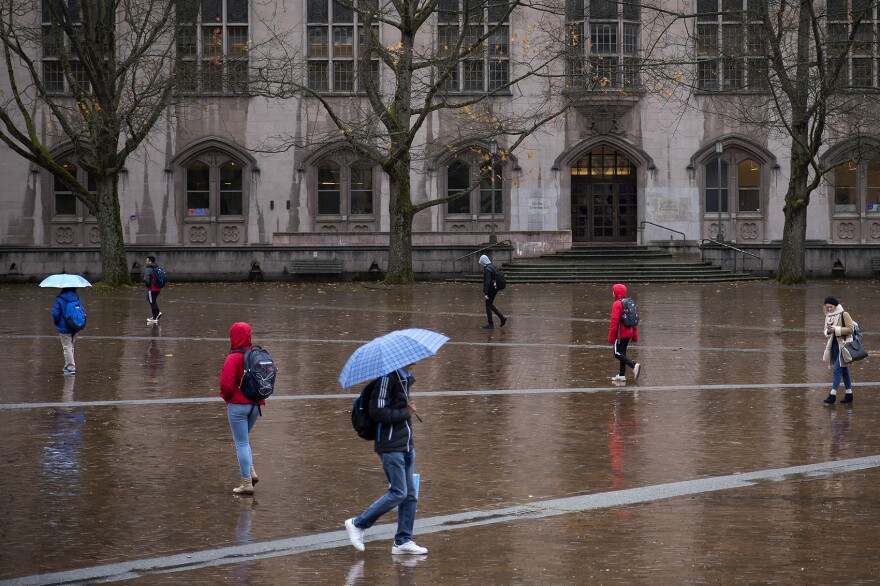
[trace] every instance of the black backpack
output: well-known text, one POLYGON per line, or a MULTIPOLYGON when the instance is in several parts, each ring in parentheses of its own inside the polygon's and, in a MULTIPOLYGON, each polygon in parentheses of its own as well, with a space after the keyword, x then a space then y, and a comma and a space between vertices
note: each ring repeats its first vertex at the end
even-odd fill
POLYGON ((351 415, 352 426, 360 438, 366 440, 375 440, 378 427, 378 423, 370 417, 369 410, 371 395, 377 384, 380 379, 375 379, 363 388, 358 397, 354 400, 351 415))
POLYGON ((629 297, 621 298, 623 312, 621 316, 621 322, 626 326, 631 328, 637 326, 639 323, 639 312, 635 301, 629 297))
POLYGON ((247 350, 240 349, 235 351, 244 354, 244 371, 239 385, 244 396, 249 400, 256 403, 267 398, 272 395, 277 373, 277 369, 274 362, 268 352, 260 346, 254 345, 247 350))
POLYGON ((506 288, 506 278, 503 272, 498 266, 492 265, 493 277, 495 288, 500 291, 506 288))

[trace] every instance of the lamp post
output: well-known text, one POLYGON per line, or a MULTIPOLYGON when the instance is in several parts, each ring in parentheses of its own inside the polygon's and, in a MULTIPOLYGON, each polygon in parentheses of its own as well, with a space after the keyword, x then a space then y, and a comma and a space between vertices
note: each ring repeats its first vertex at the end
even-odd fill
POLYGON ((495 181, 496 177, 495 170, 495 159, 497 154, 498 146, 497 142, 494 138, 489 140, 490 161, 491 171, 491 229, 489 243, 493 244, 497 243, 497 236, 495 232, 495 181))
POLYGON ((720 242, 724 240, 724 233, 722 223, 722 189, 721 166, 721 158, 723 151, 723 142, 719 140, 715 144, 715 150, 717 157, 717 198, 718 216, 716 240, 720 242))

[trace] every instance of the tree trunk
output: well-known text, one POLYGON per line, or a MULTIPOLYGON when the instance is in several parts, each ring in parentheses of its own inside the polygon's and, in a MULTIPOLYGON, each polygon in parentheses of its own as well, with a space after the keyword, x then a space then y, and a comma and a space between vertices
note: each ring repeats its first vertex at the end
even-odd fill
POLYGON ((410 165, 408 160, 398 161, 389 169, 385 169, 389 176, 390 196, 390 221, 388 271, 384 283, 397 285, 413 283, 414 279, 412 264, 412 222, 414 214, 410 192, 410 165))
POLYGON ((777 281, 782 284, 799 284, 806 282, 805 259, 805 252, 807 217, 807 208, 809 203, 810 195, 807 188, 809 168, 807 164, 808 158, 806 152, 794 142, 791 149, 792 160, 791 175, 788 190, 785 197, 784 216, 785 220, 779 264, 777 272, 777 281))
POLYGON ((97 197, 98 205, 95 212, 99 227, 102 270, 102 282, 111 286, 127 285, 131 283, 127 260, 125 252, 118 194, 117 176, 97 177, 97 197))

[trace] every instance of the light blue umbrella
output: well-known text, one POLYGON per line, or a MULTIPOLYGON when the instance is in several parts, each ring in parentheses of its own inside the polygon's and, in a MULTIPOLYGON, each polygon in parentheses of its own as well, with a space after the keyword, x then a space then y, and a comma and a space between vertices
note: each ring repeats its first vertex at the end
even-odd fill
POLYGON ((39 287, 66 288, 91 287, 91 283, 84 278, 78 275, 68 274, 55 274, 47 277, 40 283, 39 287))
POLYGON ((438 349, 450 338, 446 336, 426 329, 411 328, 392 332, 377 338, 357 349, 343 367, 338 380, 344 389, 359 383, 374 379, 435 354, 438 349))

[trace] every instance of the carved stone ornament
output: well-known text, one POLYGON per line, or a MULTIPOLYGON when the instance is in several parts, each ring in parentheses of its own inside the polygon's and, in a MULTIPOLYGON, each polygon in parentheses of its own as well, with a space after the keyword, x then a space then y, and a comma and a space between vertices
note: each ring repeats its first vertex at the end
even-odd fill
POLYGON ((872 222, 870 228, 870 233, 872 238, 876 239, 880 239, 880 223, 876 222, 872 222))
POLYGON ((207 234, 207 228, 203 226, 191 226, 189 230, 189 242, 199 244, 207 242, 208 235, 207 234))
POLYGON ((92 244, 100 244, 100 229, 96 226, 92 226, 89 230, 89 242, 92 244))
POLYGON ((855 225, 851 222, 841 222, 838 226, 837 234, 840 239, 851 239, 855 238, 855 225))
POLYGON ((742 239, 747 240, 753 240, 757 238, 758 234, 758 227, 757 223, 753 222, 745 222, 740 225, 740 234, 742 239))
POLYGON ((65 226, 61 226, 56 229, 55 234, 55 239, 58 244, 70 244, 74 242, 74 232, 73 228, 65 226))
POLYGON ((594 134, 603 135, 613 135, 624 136, 627 132, 620 129, 618 125, 619 119, 619 113, 605 106, 601 106, 593 111, 590 117, 590 125, 589 132, 594 134))
POLYGON ((240 231, 238 226, 232 225, 228 225, 224 227, 223 225, 221 239, 222 237, 223 242, 230 243, 234 243, 239 241, 240 235, 240 231))

